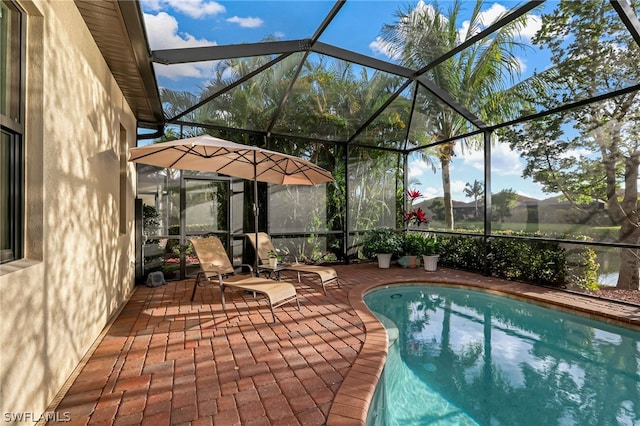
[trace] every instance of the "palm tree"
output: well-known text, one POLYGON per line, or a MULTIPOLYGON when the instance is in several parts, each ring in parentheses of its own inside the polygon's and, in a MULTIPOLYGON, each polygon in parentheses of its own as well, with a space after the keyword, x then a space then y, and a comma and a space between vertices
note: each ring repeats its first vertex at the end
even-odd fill
MULTIPOLYGON (((487 37, 434 67, 428 69, 425 75, 462 105, 488 123, 509 120, 523 109, 521 98, 508 88, 512 87, 521 70, 520 62, 514 52, 526 46, 518 40, 518 35, 528 19, 523 15, 502 27, 487 37)), ((481 31, 487 25, 482 20, 481 10, 484 5, 483 0, 477 0, 468 22, 467 32, 462 32, 459 27, 462 0, 455 0, 448 11, 444 12, 437 3, 427 4, 421 1, 416 6, 397 13, 397 22, 383 27, 382 36, 392 56, 399 58, 404 65, 413 69, 422 69, 441 56, 481 31)), ((428 139, 433 142, 449 139, 473 129, 469 122, 449 108, 443 108, 422 90, 418 90, 417 107, 426 111, 425 116, 431 117, 430 128, 422 130, 429 133, 428 139)), ((435 153, 441 165, 445 210, 445 227, 452 230, 454 225, 451 190, 450 164, 454 156, 457 140, 435 146, 435 153)), ((460 139, 463 148, 477 147, 479 138, 460 139)))
MULTIPOLYGON (((300 60, 301 54, 295 54, 287 57, 255 75, 230 90, 220 93, 221 89, 257 70, 275 58, 271 56, 259 56, 247 58, 232 58, 221 61, 216 65, 214 79, 206 85, 201 96, 203 99, 217 93, 215 97, 204 106, 210 116, 204 122, 233 128, 266 131, 271 123, 300 60)), ((249 140, 237 140, 237 142, 249 143, 249 140)))
POLYGON ((484 192, 484 187, 483 183, 478 181, 479 180, 474 180, 473 185, 467 182, 463 190, 466 197, 473 197, 475 206, 475 214, 476 220, 478 217, 478 199, 483 196, 484 192))

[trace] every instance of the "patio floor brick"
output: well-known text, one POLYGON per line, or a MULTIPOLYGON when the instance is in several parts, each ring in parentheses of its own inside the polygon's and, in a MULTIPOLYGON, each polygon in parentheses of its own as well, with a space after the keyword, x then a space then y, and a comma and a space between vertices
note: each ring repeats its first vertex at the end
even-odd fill
POLYGON ((395 267, 380 270, 375 264, 335 266, 342 283, 340 287, 329 286, 326 297, 317 282, 308 281, 298 284, 295 276, 282 276, 296 285, 301 303, 300 313, 290 304, 275 309, 279 321, 273 324, 268 306, 248 294, 227 293, 227 311, 222 310, 219 290, 213 286, 198 289, 194 303, 190 301, 194 280, 184 280, 153 288, 137 287, 128 302, 70 380, 55 409, 61 418, 67 412, 71 417, 71 424, 218 425, 364 425, 369 404, 386 358, 386 332, 362 301, 363 294, 375 286, 394 283, 439 283, 482 288, 557 306, 615 322, 640 327, 640 307, 597 298, 442 268, 435 272, 395 267))

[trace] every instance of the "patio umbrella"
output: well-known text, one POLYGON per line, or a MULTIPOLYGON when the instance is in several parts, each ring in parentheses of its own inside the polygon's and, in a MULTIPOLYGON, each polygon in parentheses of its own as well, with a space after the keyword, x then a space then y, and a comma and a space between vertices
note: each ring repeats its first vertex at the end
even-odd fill
MULTIPOLYGON (((330 172, 302 158, 237 143, 207 135, 194 137, 131 148, 129 161, 144 164, 167 168, 213 172, 254 181, 254 201, 253 205, 256 237, 256 243, 258 236, 258 227, 257 186, 257 181, 285 185, 313 185, 334 181, 330 172)), ((258 254, 256 253, 255 265, 258 266, 258 254)))

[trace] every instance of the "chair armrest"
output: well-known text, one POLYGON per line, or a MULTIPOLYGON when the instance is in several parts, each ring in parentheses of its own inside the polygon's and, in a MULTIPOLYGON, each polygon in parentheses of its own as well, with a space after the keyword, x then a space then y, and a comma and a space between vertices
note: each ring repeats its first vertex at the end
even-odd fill
POLYGON ((244 267, 245 268, 251 273, 253 273, 253 266, 249 264, 239 264, 241 265, 237 265, 241 268, 242 271, 244 267))

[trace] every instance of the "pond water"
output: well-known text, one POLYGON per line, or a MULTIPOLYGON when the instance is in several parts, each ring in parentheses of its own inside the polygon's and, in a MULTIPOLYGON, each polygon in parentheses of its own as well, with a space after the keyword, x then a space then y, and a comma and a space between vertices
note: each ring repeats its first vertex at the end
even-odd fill
POLYGON ((368 425, 532 425, 640 425, 640 331, 617 326, 556 310, 475 290, 426 285, 422 286, 390 286, 365 295, 365 303, 384 324, 390 339, 389 354, 369 412, 368 425))

